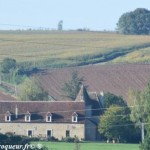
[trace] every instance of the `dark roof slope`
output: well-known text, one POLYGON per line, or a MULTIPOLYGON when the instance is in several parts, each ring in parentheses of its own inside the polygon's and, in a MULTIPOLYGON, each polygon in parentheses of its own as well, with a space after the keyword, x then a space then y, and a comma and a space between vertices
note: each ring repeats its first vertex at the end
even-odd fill
POLYGON ((78 94, 76 99, 74 100, 77 101, 83 101, 85 102, 85 106, 91 106, 91 109, 93 110, 90 110, 89 107, 87 111, 86 109, 86 112, 91 111, 93 112, 92 113, 93 116, 99 116, 101 113, 101 106, 98 96, 97 97, 96 93, 91 93, 89 94, 84 86, 85 85, 82 85, 80 90, 78 94))
POLYGON ((85 87, 83 86, 85 85, 81 85, 80 91, 79 92, 75 100, 76 101, 84 101, 85 103, 85 105, 91 105, 91 101, 87 91, 85 87))
POLYGON ((5 113, 9 111, 12 115, 12 122, 24 122, 24 118, 26 113, 29 112, 31 115, 31 122, 45 122, 47 113, 51 112, 52 116, 52 122, 63 123, 71 122, 72 117, 71 119, 73 113, 75 112, 77 113, 79 118, 78 121, 79 123, 83 123, 85 119, 85 109, 84 102, 72 102, 68 101, 62 102, 30 102, 32 101, 24 102, 19 102, 16 101, 12 102, 0 102, 0 122, 5 122, 5 113), (18 109, 18 117, 16 120, 15 114, 16 106, 18 109))

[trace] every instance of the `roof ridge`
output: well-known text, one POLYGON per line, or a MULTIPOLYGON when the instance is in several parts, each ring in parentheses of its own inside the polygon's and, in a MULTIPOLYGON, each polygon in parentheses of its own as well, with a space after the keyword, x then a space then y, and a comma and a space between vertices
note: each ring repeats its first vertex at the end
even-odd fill
POLYGON ((15 102, 20 103, 59 103, 57 102, 61 103, 62 102, 63 103, 70 102, 70 103, 83 102, 81 101, 0 101, 0 103, 3 102, 4 102, 17 103, 15 102))

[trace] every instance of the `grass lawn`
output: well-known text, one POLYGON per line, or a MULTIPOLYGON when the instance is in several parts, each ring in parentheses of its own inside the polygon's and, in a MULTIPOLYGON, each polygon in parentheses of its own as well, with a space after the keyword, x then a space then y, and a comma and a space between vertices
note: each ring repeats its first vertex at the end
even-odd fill
MULTIPOLYGON (((115 144, 99 143, 80 143, 80 150, 139 150, 139 144, 115 144)), ((55 142, 37 142, 34 144, 42 144, 42 145, 47 147, 50 150, 74 150, 75 146, 75 144, 73 143, 56 142, 55 142)))

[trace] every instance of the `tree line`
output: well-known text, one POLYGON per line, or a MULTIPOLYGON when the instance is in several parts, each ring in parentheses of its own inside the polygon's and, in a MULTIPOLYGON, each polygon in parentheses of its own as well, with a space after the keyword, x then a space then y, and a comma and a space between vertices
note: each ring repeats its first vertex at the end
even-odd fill
POLYGON ((147 35, 150 34, 150 11, 148 9, 142 8, 138 8, 133 11, 127 12, 121 15, 121 16, 118 21, 117 25, 117 29, 120 33, 127 34, 135 34, 139 35, 143 34, 147 35))
POLYGON ((105 108, 103 113, 100 117, 100 121, 98 129, 99 129, 100 134, 104 136, 106 139, 110 140, 114 140, 118 142, 137 143, 141 142, 140 146, 141 150, 149 150, 150 148, 150 80, 149 82, 143 91, 139 91, 131 90, 129 93, 129 98, 128 98, 130 102, 133 101, 133 105, 129 106, 129 104, 125 102, 122 97, 114 95, 115 94, 110 93, 106 93, 104 96, 104 108, 105 108), (142 129, 142 124, 144 125, 144 129, 143 131, 145 136, 143 138, 145 139, 142 139, 141 131, 142 129))
MULTIPOLYGON (((1 66, 1 77, 5 77, 4 79, 4 81, 9 82, 15 85, 17 85, 17 89, 18 91, 17 96, 18 96, 17 98, 21 100, 27 101, 31 100, 32 101, 47 101, 52 99, 52 98, 48 93, 48 91, 43 88, 40 81, 38 77, 32 76, 31 75, 35 73, 36 68, 34 68, 31 70, 25 68, 21 65, 17 63, 15 59, 10 58, 6 58, 2 61, 1 66), (10 80, 9 81, 6 77, 9 77, 10 80), (27 73, 31 72, 30 73, 30 74, 27 73), (10 81, 11 79, 11 82, 10 81)), ((71 78, 68 82, 64 83, 63 88, 62 86, 62 91, 67 98, 68 96, 71 100, 75 100, 75 99, 80 89, 80 87, 84 79, 79 77, 77 71, 73 72, 71 78)))

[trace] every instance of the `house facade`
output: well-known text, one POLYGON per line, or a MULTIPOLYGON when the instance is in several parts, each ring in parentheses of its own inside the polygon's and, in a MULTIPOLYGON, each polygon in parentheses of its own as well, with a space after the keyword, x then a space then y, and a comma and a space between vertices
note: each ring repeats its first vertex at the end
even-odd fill
POLYGON ((73 137, 78 137, 81 141, 82 139, 89 140, 96 140, 97 136, 97 130, 98 120, 100 112, 99 110, 100 106, 98 100, 92 100, 89 96, 85 88, 82 86, 80 91, 75 101, 0 101, 0 133, 12 133, 18 135, 22 135, 26 136, 33 137, 47 138, 52 136, 60 140, 68 136, 73 137))

